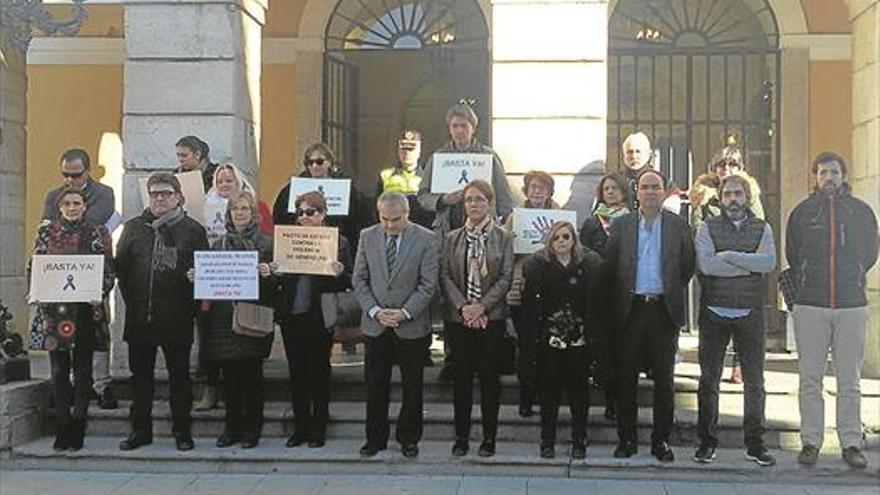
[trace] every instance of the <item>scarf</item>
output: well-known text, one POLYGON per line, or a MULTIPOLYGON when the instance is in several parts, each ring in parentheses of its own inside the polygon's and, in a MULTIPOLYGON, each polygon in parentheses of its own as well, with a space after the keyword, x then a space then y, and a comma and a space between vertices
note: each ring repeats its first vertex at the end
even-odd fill
POLYGON ((494 225, 492 221, 491 215, 487 215, 481 222, 475 225, 468 219, 465 224, 465 233, 467 241, 467 255, 466 259, 467 263, 466 271, 467 279, 467 298, 469 302, 479 302, 482 294, 482 280, 488 273, 485 251, 488 237, 488 233, 494 225))
POLYGON ((151 263, 151 270, 154 272, 160 271, 173 270, 177 268, 177 249, 174 243, 173 237, 168 233, 167 229, 177 224, 185 218, 182 208, 178 207, 145 224, 152 229, 154 234, 153 249, 151 263))
POLYGON ((625 205, 617 208, 612 208, 603 203, 598 203, 594 211, 594 213, 607 234, 613 221, 618 218, 626 214, 630 211, 625 205))
POLYGON ((231 221, 227 221, 226 228, 227 232, 222 241, 224 250, 249 251, 262 251, 259 241, 260 232, 259 227, 253 219, 243 231, 239 232, 232 223, 231 221))

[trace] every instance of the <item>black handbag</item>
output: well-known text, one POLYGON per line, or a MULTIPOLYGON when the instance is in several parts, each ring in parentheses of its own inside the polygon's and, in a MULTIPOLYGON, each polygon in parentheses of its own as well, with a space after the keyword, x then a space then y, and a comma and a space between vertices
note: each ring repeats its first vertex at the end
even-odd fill
POLYGON ((362 309, 353 292, 321 293, 321 309, 324 320, 325 328, 334 335, 334 340, 338 342, 357 342, 363 340, 363 335, 360 327, 362 316, 362 309))

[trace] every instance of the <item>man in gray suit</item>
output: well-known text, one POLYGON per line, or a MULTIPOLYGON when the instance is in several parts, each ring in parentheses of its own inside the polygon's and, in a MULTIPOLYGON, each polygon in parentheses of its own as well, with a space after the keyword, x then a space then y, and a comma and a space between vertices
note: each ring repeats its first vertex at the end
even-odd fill
POLYGON ((386 448, 389 435, 388 408, 389 404, 391 369, 395 360, 399 363, 403 386, 402 403, 397 425, 396 436, 405 457, 418 456, 418 443, 422 435, 423 411, 423 364, 425 351, 430 343, 430 322, 428 307, 437 287, 439 259, 439 245, 433 232, 409 221, 409 205, 405 194, 389 191, 381 194, 377 201, 380 223, 361 231, 352 281, 355 292, 364 313, 361 327, 366 337, 366 357, 365 374, 368 396, 367 403, 366 442, 360 450, 361 455, 369 457, 386 448))

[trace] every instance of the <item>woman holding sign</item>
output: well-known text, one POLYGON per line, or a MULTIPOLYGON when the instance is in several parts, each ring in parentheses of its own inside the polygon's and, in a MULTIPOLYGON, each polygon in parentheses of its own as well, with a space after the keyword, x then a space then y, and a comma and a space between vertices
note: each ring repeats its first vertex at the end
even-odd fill
MULTIPOLYGON (((523 285, 523 265, 528 255, 518 253, 515 257, 514 272, 511 287, 507 295, 507 303, 510 307, 511 315, 517 336, 517 376, 520 386, 520 397, 519 414, 523 417, 531 417, 534 413, 532 407, 534 403, 536 394, 536 356, 535 351, 536 339, 535 328, 528 326, 522 318, 521 301, 523 285)), ((555 182, 552 176, 542 171, 530 171, 523 178, 523 193, 527 196, 521 207, 533 209, 560 209, 559 205, 552 199, 555 187, 555 182)), ((513 230, 513 216, 506 220, 505 227, 509 232, 513 230)))
MULTIPOLYGON (((366 203, 363 195, 352 182, 349 193, 349 209, 346 215, 325 215, 324 220, 327 226, 337 227, 341 235, 347 238, 352 244, 352 249, 356 249, 357 242, 361 230, 376 222, 373 216, 374 206, 366 203)), ((344 179, 348 177, 340 170, 334 153, 326 143, 316 142, 307 147, 304 153, 302 164, 304 170, 297 176, 301 178, 324 179, 344 179)), ((291 186, 289 182, 279 193, 273 207, 274 223, 280 225, 292 225, 297 224, 298 216, 290 207, 291 199, 291 186)))
MULTIPOLYGON (((273 333, 261 336, 247 335, 237 331, 234 320, 234 307, 231 301, 211 301, 203 342, 209 362, 219 365, 224 375, 226 410, 224 431, 216 441, 217 447, 227 447, 241 441, 241 448, 254 448, 259 442, 263 419, 264 390, 262 361, 268 356, 271 349, 273 333)), ((254 196, 248 192, 238 192, 229 196, 225 216, 227 233, 213 243, 212 249, 223 251, 256 251, 260 254, 258 268, 261 279, 258 304, 262 306, 272 306, 274 302, 274 287, 269 278, 271 274, 269 264, 272 258, 272 240, 260 231, 258 207, 254 196)), ((187 274, 191 279, 195 272, 192 268, 187 274)))
MULTIPOLYGON (((332 336, 325 327, 320 298, 322 293, 341 292, 351 288, 351 257, 348 240, 340 233, 338 240, 337 260, 331 263, 335 276, 299 274, 280 275, 279 294, 276 315, 280 323, 291 383, 292 403, 294 418, 294 431, 286 443, 286 447, 296 447, 306 443, 312 448, 324 447, 328 417, 330 361, 330 352, 332 345, 332 336)), ((307 227, 324 227, 327 208, 326 200, 322 194, 312 191, 297 197, 295 201, 297 225, 307 227)))
MULTIPOLYGON (((56 203, 61 213, 59 220, 43 222, 38 229, 33 255, 96 255, 104 257, 102 289, 103 300, 66 303, 40 303, 31 332, 31 350, 49 350, 56 417, 56 430, 53 446, 55 450, 78 450, 82 448, 86 428, 89 394, 92 388, 92 352, 109 349, 109 335, 107 328, 106 298, 114 285, 111 238, 104 225, 95 225, 83 219, 86 208, 86 197, 81 189, 69 188, 61 192, 56 203), (74 381, 72 388, 70 380, 71 365, 73 369, 74 381)), ((75 277, 71 274, 65 287, 75 291, 75 277)))
POLYGON ((455 442, 451 452, 456 456, 465 456, 469 449, 473 384, 473 374, 479 374, 483 440, 479 449, 479 456, 486 457, 495 455, 500 388, 499 378, 502 348, 508 310, 505 299, 513 274, 514 256, 512 235, 496 224, 492 215, 494 191, 490 183, 476 179, 463 188, 463 200, 466 218, 464 226, 447 234, 444 240, 441 264, 441 287, 444 297, 444 315, 456 352, 454 371, 454 402, 455 442))
POLYGON ((580 248, 574 226, 568 222, 555 222, 551 228, 543 248, 527 260, 524 269, 525 285, 522 302, 523 320, 528 326, 537 329, 537 353, 540 372, 541 430, 540 457, 554 458, 558 411, 563 388, 568 396, 572 420, 572 458, 581 459, 586 456, 587 422, 589 403, 589 385, 588 334, 599 276, 602 260, 598 253, 580 248))

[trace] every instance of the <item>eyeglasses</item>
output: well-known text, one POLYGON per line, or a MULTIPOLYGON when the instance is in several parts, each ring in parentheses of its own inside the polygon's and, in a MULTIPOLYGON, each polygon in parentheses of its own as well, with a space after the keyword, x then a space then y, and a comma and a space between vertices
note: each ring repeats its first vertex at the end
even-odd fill
POLYGON ((328 161, 324 158, 317 158, 315 159, 307 159, 306 161, 306 165, 309 166, 315 165, 322 166, 328 161))
POLYGON ((302 216, 311 217, 317 214, 322 213, 321 210, 314 208, 307 208, 305 209, 297 209, 296 211, 296 215, 298 216, 302 216))
POLYGON ((157 191, 149 191, 149 197, 152 199, 168 199, 176 193, 172 190, 165 190, 157 191))
POLYGON ((70 172, 62 171, 61 173, 64 178, 68 178, 75 179, 82 177, 85 173, 85 169, 81 171, 77 172, 70 172))
POLYGON ((554 242, 561 239, 566 241, 571 240, 571 234, 566 232, 566 233, 559 234, 555 235, 552 239, 554 242))
POLYGON ((480 196, 473 196, 469 197, 466 197, 464 200, 465 203, 472 204, 481 204, 489 202, 487 201, 489 200, 484 197, 480 196))

